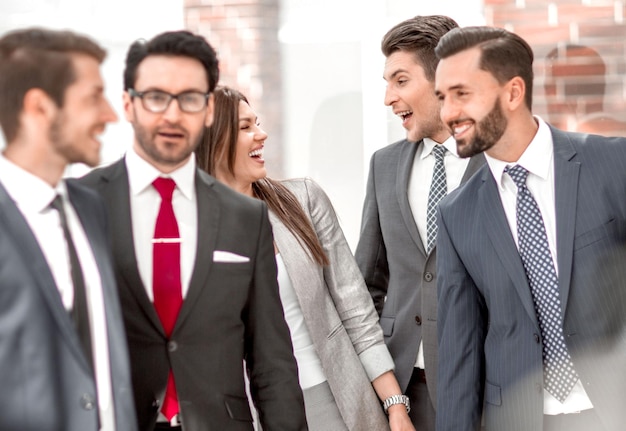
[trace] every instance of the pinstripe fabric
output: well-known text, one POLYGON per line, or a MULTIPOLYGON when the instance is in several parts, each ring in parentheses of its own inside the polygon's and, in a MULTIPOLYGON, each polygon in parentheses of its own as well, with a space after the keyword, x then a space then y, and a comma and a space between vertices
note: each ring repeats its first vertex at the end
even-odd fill
MULTIPOLYGON (((479 429, 483 407, 486 430, 519 431, 541 431, 543 426, 542 348, 539 328, 528 283, 501 204, 496 184, 488 169, 484 167, 460 190, 449 195, 440 205, 438 243, 439 365, 437 430, 442 431, 474 430, 479 429)), ((555 150, 555 179, 559 291, 564 307, 564 331, 568 348, 577 371, 604 427, 610 431, 622 430, 626 421, 626 411, 623 407, 626 386, 626 139, 566 133, 551 128, 555 150)))

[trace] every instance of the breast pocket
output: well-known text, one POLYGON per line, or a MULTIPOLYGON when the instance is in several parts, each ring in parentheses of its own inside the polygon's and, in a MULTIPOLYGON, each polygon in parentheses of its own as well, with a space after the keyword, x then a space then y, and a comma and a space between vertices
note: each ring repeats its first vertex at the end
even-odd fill
POLYGON ((576 236, 574 240, 574 249, 578 250, 591 245, 606 238, 615 239, 616 235, 616 219, 612 219, 607 222, 599 226, 593 228, 576 236))

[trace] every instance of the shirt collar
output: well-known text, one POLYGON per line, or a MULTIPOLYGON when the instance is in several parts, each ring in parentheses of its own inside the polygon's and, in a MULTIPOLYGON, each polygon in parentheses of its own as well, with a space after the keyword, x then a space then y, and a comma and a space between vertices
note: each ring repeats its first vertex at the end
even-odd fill
POLYGON ((554 153, 552 136, 549 127, 540 117, 534 116, 538 126, 537 132, 524 152, 516 162, 505 162, 491 157, 485 153, 486 160, 494 178, 502 190, 503 186, 503 182, 504 169, 508 166, 520 165, 531 173, 543 179, 547 179, 549 175, 554 153))
POLYGON ((129 180, 130 194, 135 195, 141 194, 148 188, 156 178, 161 177, 172 178, 175 182, 177 187, 187 199, 192 200, 195 195, 195 173, 196 169, 195 156, 191 155, 185 164, 168 174, 164 174, 147 161, 138 155, 132 146, 126 154, 125 159, 129 180))
MULTIPOLYGON (((440 145, 434 141, 429 138, 423 138, 423 148, 420 157, 422 159, 428 157, 431 153, 435 145, 440 145)), ((453 155, 458 158, 459 157, 457 151, 456 142, 452 136, 448 137, 441 145, 445 146, 447 152, 453 155)))
POLYGON ((11 198, 23 212, 41 213, 48 209, 50 204, 57 193, 67 196, 64 180, 59 182, 56 189, 39 177, 25 170, 0 154, 0 181, 11 198))

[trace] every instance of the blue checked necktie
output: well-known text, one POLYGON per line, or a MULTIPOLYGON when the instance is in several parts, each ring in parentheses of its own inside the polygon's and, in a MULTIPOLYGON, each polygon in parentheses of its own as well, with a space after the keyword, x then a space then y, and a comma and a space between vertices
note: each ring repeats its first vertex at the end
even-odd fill
POLYGON ((446 149, 443 145, 438 144, 433 147, 432 153, 435 158, 435 162, 431 184, 428 198, 427 217, 427 253, 430 253, 436 242, 437 231, 436 214, 437 205, 442 198, 447 194, 447 181, 444 163, 444 157, 446 149))
POLYGON ((519 250, 530 286, 534 304, 543 340, 544 383, 547 391, 557 398, 560 402, 564 402, 579 378, 575 370, 565 342, 561 314, 561 306, 558 288, 558 279, 549 249, 546 232, 541 213, 537 204, 526 186, 528 170, 518 165, 504 169, 518 187, 516 209, 519 250))

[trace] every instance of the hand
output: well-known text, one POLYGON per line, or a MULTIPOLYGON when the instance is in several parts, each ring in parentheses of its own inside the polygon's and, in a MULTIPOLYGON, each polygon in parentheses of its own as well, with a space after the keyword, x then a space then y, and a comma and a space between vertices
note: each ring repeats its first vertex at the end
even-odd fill
POLYGON ((389 423, 391 431, 416 431, 406 410, 406 407, 402 404, 401 404, 391 406, 388 410, 389 419, 389 423))

